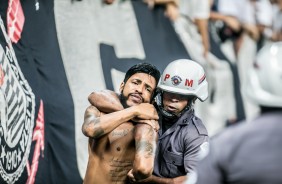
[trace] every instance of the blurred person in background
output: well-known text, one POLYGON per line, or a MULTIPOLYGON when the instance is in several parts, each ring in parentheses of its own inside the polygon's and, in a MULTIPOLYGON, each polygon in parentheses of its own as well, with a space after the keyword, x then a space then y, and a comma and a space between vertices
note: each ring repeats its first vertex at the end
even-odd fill
POLYGON ((267 30, 266 33, 271 37, 269 38, 273 41, 282 41, 282 0, 270 0, 270 1, 273 5, 273 21, 272 30, 267 30))
POLYGON ((275 13, 273 11, 273 7, 271 4, 270 0, 257 0, 259 1, 255 1, 255 13, 256 21, 259 32, 259 39, 257 43, 257 50, 259 50, 267 43, 272 39, 272 33, 273 21, 275 13))
POLYGON ((208 54, 210 45, 209 46, 208 21, 209 17, 211 0, 146 0, 150 8, 156 5, 164 5, 166 9, 166 16, 170 19, 173 24, 175 29, 183 43, 186 48, 193 59, 203 64, 208 54))
POLYGON ((223 16, 224 21, 226 26, 219 32, 225 40, 222 45, 223 50, 229 58, 235 64, 238 69, 239 78, 240 82, 240 88, 242 96, 245 115, 245 118, 249 121, 251 120, 259 114, 259 107, 255 104, 250 101, 243 92, 245 84, 247 80, 247 75, 248 73, 247 68, 251 67, 257 52, 257 43, 260 38, 260 33, 257 25, 269 26, 269 22, 271 22, 271 18, 263 17, 263 14, 267 14, 267 9, 261 8, 265 6, 260 6, 264 1, 264 5, 268 3, 264 0, 260 1, 254 0, 218 0, 217 9, 217 13, 223 16), (226 34, 224 33, 231 33, 232 34, 226 34))
POLYGON ((245 34, 255 41, 259 40, 259 32, 256 25, 256 16, 255 18, 256 11, 255 6, 256 0, 217 0, 215 8, 211 11, 210 18, 213 21, 217 21, 218 29, 218 33, 221 40, 223 42, 230 40, 232 41, 235 57, 235 58, 231 60, 237 60, 244 38, 243 38, 245 34))
MULTIPOLYGON (((236 43, 237 41, 241 35, 242 31, 242 27, 238 14, 236 10, 237 9, 235 1, 228 1, 229 4, 223 0, 215 0, 213 3, 211 12, 210 13, 210 18, 211 22, 213 22, 217 30, 217 33, 219 38, 222 43, 224 43, 227 41, 231 41, 233 45, 233 48, 236 55, 237 45, 236 43)), ((231 54, 227 54, 228 57, 231 54)), ((232 58, 231 60, 235 60, 235 57, 234 59, 232 58)))
POLYGON ((248 86, 245 90, 247 96, 259 105, 261 110, 261 115, 249 123, 243 123, 229 127, 219 134, 211 138, 210 150, 208 154, 198 165, 197 171, 194 175, 194 181, 188 179, 187 184, 195 183, 200 184, 232 184, 282 184, 282 166, 281 162, 282 158, 282 149, 281 145, 282 139, 282 62, 282 41, 264 46, 258 53, 256 61, 253 66, 249 71, 248 86))

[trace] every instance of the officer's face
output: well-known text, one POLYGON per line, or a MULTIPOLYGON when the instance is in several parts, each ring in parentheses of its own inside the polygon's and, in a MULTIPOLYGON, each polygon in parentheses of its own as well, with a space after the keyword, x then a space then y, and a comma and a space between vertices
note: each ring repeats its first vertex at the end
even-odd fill
POLYGON ((122 102, 125 107, 128 107, 142 103, 150 103, 153 94, 156 87, 156 81, 154 77, 145 73, 137 73, 133 75, 126 81, 126 83, 123 82, 120 87, 122 102))
POLYGON ((163 95, 163 105, 165 110, 169 112, 171 112, 177 115, 187 106, 188 102, 187 96, 176 94, 171 93, 167 92, 164 92, 163 95))

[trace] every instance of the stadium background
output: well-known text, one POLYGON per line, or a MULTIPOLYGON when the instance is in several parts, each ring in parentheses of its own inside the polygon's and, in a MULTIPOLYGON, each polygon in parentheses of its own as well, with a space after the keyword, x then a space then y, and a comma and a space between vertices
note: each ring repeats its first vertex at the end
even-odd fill
MULTIPOLYGON (((177 35, 171 23, 164 15, 163 7, 156 7, 153 12, 141 1, 119 1, 108 7, 100 1, 94 0, 73 1, 69 0, 33 0, 14 0, 16 7, 22 6, 24 19, 22 28, 17 26, 21 38, 15 43, 11 43, 8 33, 7 22, 8 0, 0 0, 1 23, 0 42, 0 69, 4 74, 4 79, 0 84, 0 109, 1 114, 0 137, 0 183, 81 183, 85 172, 88 157, 87 138, 81 133, 84 111, 88 105, 87 97, 93 91, 107 88, 117 91, 126 70, 134 64, 145 61, 154 64, 162 71, 170 61, 181 58, 186 58, 190 59, 190 55, 177 35)), ((232 64, 222 52, 219 44, 211 34, 211 52, 230 66, 231 80, 227 79, 220 81, 220 85, 234 84, 234 95, 227 98, 235 101, 235 112, 239 120, 245 118, 240 91, 237 70, 236 66, 232 64)), ((206 119, 212 119, 207 127, 218 127, 210 131, 213 133, 221 129, 225 123, 225 118, 220 108, 214 107, 217 102, 214 93, 205 105, 209 109, 214 109, 206 119)), ((15 13, 20 17, 14 16, 14 19, 22 19, 22 15, 15 13)))

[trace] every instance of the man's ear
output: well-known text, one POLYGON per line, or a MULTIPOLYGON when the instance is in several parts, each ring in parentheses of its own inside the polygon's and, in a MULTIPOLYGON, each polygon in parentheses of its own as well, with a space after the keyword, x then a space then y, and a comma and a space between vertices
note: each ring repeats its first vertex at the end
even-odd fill
POLYGON ((125 82, 122 82, 119 89, 120 93, 121 93, 124 88, 125 84, 125 82))

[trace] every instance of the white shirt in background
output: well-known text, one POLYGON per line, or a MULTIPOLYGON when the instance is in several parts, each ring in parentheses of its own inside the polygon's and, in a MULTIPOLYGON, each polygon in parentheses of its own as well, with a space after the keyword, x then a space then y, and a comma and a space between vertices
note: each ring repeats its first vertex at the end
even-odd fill
POLYGON ((193 21, 196 19, 207 19, 209 18, 210 10, 209 0, 180 0, 179 4, 179 8, 180 14, 188 17, 193 21))

